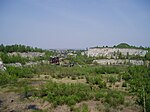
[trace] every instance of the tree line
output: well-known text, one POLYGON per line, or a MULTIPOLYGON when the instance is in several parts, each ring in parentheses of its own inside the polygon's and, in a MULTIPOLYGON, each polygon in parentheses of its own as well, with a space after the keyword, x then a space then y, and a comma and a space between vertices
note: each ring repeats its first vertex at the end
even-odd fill
POLYGON ((0 52, 10 53, 13 52, 41 52, 45 51, 40 48, 35 47, 35 48, 32 47, 19 44, 20 45, 14 44, 16 45, 6 45, 6 46, 2 44, 0 46, 0 52))

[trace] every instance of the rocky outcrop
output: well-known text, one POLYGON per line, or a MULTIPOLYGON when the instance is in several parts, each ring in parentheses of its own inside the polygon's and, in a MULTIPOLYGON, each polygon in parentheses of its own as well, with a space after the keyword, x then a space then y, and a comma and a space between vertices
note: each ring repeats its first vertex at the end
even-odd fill
POLYGON ((0 61, 0 70, 6 70, 6 66, 5 68, 4 65, 2 61, 0 61))
POLYGON ((103 56, 108 58, 115 57, 119 55, 120 55, 121 52, 121 55, 127 56, 128 55, 134 55, 145 56, 148 51, 146 50, 138 49, 134 49, 120 48, 90 48, 89 50, 88 48, 87 55, 93 57, 103 56))
POLYGON ((20 63, 8 63, 10 64, 5 64, 5 66, 11 66, 18 67, 22 67, 22 64, 20 63))
POLYGON ((117 59, 119 60, 113 59, 100 59, 98 60, 94 60, 93 63, 97 63, 101 65, 145 65, 143 64, 148 62, 144 62, 143 60, 132 60, 124 59, 126 60, 117 59))
POLYGON ((11 55, 16 55, 14 56, 19 55, 22 57, 27 57, 31 58, 38 57, 42 57, 46 54, 45 53, 35 52, 22 52, 24 53, 18 52, 14 52, 12 53, 8 53, 8 55, 13 56, 11 55))

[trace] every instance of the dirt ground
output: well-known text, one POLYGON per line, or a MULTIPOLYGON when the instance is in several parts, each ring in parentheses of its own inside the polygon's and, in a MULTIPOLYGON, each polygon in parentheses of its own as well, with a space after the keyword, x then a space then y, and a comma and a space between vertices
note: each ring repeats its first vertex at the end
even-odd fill
MULTIPOLYGON (((57 106, 55 109, 49 102, 45 101, 41 100, 43 99, 36 98, 31 97, 28 99, 22 97, 22 94, 20 94, 13 92, 0 92, 0 112, 30 112, 34 111, 39 110, 46 112, 70 112, 70 107, 68 107, 67 105, 57 106)), ((109 112, 141 112, 141 108, 139 106, 135 105, 130 105, 126 107, 124 106, 120 106, 115 109, 114 109, 110 107, 110 108, 106 106, 105 105, 102 101, 95 101, 91 100, 89 101, 85 101, 78 103, 73 107, 76 108, 80 108, 78 109, 82 110, 82 105, 85 104, 89 107, 88 108, 89 112, 105 112, 109 110, 109 112)), ((129 97, 125 99, 127 100, 131 100, 131 98, 129 97)))
MULTIPOLYGON (((9 85, 9 88, 0 88, 0 112, 30 112, 34 111, 47 112, 71 112, 71 108, 73 108, 66 105, 58 106, 54 108, 51 103, 47 102, 49 101, 43 101, 45 100, 35 97, 33 97, 25 98, 23 93, 11 91, 10 90, 11 87, 9 85)), ((105 104, 103 100, 97 101, 91 100, 87 101, 83 101, 73 106, 74 109, 78 108, 81 112, 84 104, 86 104, 88 107, 89 112, 142 112, 142 108, 135 104, 135 101, 133 97, 129 96, 125 97, 125 104, 123 105, 118 106, 115 109, 105 104)), ((46 83, 49 80, 45 80, 45 76, 43 75, 36 79, 34 78, 29 81, 30 86, 37 88, 46 83)), ((80 79, 72 80, 69 78, 56 79, 49 77, 54 81, 60 83, 86 83, 86 80, 84 79, 80 79)), ((115 83, 119 85, 120 86, 115 87, 114 85, 113 89, 116 88, 114 89, 120 90, 122 83, 122 82, 120 83, 115 83)), ((48 77, 47 79, 49 79, 48 77)))

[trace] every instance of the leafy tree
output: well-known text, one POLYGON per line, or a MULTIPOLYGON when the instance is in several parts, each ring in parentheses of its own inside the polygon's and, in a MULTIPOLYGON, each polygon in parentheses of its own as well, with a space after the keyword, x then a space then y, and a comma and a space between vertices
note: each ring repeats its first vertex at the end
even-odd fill
POLYGON ((41 49, 36 47, 34 48, 29 46, 21 45, 16 45, 18 44, 12 45, 8 45, 4 46, 2 43, 0 46, 0 51, 3 52, 7 53, 10 52, 41 52, 45 51, 41 49))

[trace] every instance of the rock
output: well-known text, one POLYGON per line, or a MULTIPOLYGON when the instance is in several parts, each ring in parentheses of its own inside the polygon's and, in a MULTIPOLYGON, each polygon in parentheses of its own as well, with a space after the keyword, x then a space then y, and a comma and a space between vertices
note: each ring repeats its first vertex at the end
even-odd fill
POLYGON ((98 60, 93 60, 93 63, 97 63, 101 65, 124 65, 128 64, 137 65, 144 65, 144 61, 142 60, 132 60, 124 59, 126 60, 120 59, 100 59, 98 60))
POLYGON ((116 53, 120 53, 125 56, 130 55, 134 55, 145 56, 148 51, 146 50, 138 49, 134 49, 120 48, 90 48, 90 50, 89 48, 87 52, 86 52, 88 56, 96 57, 100 56, 104 56, 108 58, 114 57, 114 58, 118 55, 120 55, 116 53))
POLYGON ((36 105, 31 104, 33 105, 29 105, 25 108, 27 109, 38 110, 39 110, 36 105))

